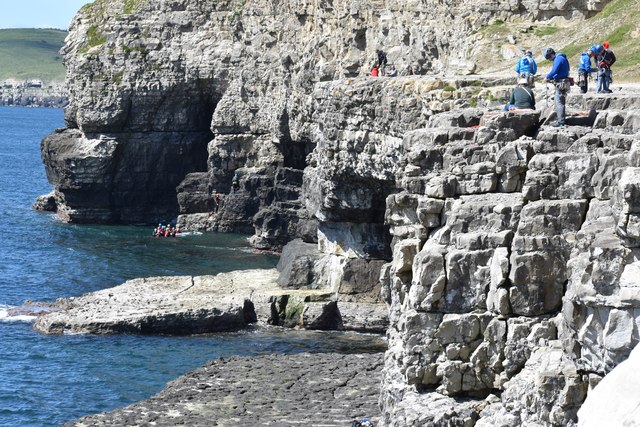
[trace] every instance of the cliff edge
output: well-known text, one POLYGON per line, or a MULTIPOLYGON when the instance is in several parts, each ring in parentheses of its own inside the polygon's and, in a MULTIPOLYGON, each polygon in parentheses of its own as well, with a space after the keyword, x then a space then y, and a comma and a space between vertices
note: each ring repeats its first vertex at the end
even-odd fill
MULTIPOLYGON (((386 426, 462 425, 576 425, 579 407, 598 380, 627 358, 639 341, 640 213, 640 91, 617 84, 612 95, 570 93, 567 128, 547 127, 550 109, 503 113, 497 108, 512 82, 503 75, 472 75, 474 39, 466 36, 500 18, 591 17, 609 2, 518 2, 447 2, 263 3, 182 1, 97 1, 76 16, 65 51, 71 102, 65 113, 68 128, 44 139, 43 156, 59 216, 74 222, 140 222, 175 216, 184 228, 252 231, 254 246, 289 251, 278 282, 283 287, 331 288, 343 295, 381 293, 389 308, 388 342, 380 401, 386 426), (418 75, 374 79, 366 76, 376 51, 381 47, 395 65, 411 64, 418 75), (297 237, 317 245, 317 251, 298 254, 285 244, 297 237)), ((536 89, 539 106, 549 106, 543 84, 536 89)))

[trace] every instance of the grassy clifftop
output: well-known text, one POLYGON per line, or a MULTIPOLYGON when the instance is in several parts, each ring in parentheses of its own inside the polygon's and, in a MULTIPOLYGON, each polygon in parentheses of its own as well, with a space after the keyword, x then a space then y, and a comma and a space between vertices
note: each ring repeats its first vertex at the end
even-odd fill
POLYGON ((29 79, 41 79, 47 81, 57 80, 63 82, 65 73, 62 63, 62 56, 59 51, 63 45, 67 32, 62 30, 50 29, 0 29, 0 80, 12 78, 24 80, 29 79))
POLYGON ((483 27, 475 36, 478 41, 477 52, 474 58, 478 64, 481 72, 512 71, 520 48, 531 49, 539 65, 540 73, 547 72, 551 64, 543 59, 541 54, 544 48, 549 46, 568 55, 573 75, 577 73, 577 65, 581 52, 592 45, 608 41, 618 60, 613 68, 616 81, 640 81, 640 0, 612 0, 599 12, 587 19, 572 19, 568 20, 558 17, 545 21, 534 22, 520 21, 505 21, 498 19, 491 25, 483 27))

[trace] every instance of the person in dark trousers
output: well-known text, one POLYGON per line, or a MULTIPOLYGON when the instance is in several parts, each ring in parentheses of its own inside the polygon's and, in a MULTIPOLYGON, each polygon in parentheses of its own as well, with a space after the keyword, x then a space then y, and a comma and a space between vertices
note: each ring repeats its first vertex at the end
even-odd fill
POLYGON ((387 63, 387 57, 385 52, 377 48, 376 53, 376 58, 378 66, 380 70, 380 75, 385 75, 385 70, 387 63))
POLYGON ((580 88, 582 93, 586 93, 588 89, 588 80, 591 73, 598 72, 596 68, 592 67, 591 59, 595 57, 595 48, 592 46, 586 51, 582 53, 578 65, 578 85, 580 88))
POLYGON ((551 70, 546 77, 546 81, 554 84, 556 90, 555 93, 555 105, 557 116, 556 122, 552 123, 552 126, 557 127, 565 127, 566 99, 566 95, 570 88, 569 76, 570 66, 565 54, 561 53, 556 54, 553 48, 547 47, 543 53, 544 58, 554 63, 551 70))
POLYGON ((537 65, 530 50, 525 50, 522 57, 518 61, 515 66, 515 70, 518 75, 518 78, 527 78, 529 87, 534 87, 534 77, 537 72, 537 65))
POLYGON ((218 212, 221 206, 222 200, 221 192, 220 194, 217 190, 216 192, 215 190, 214 197, 214 202, 215 212, 218 212))
POLYGON ((522 78, 518 80, 518 84, 513 90, 508 104, 504 107, 504 111, 509 111, 515 109, 528 109, 535 110, 535 97, 533 92, 528 86, 528 78, 522 78))
POLYGON ((611 66, 615 63, 616 59, 615 55, 609 47, 609 43, 605 41, 602 45, 602 48, 598 57, 598 82, 597 93, 612 93, 609 87, 612 81, 612 75, 611 66))

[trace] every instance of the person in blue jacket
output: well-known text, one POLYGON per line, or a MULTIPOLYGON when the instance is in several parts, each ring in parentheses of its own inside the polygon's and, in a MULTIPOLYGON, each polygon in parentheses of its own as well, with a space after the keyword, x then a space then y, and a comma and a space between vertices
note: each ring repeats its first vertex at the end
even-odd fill
POLYGON ((518 79, 526 78, 528 82, 528 87, 534 87, 534 77, 537 72, 537 65, 530 50, 525 50, 522 57, 517 61, 515 68, 516 73, 518 73, 518 79))
POLYGON ((548 47, 543 52, 544 58, 554 63, 551 70, 546 76, 546 81, 554 83, 556 89, 555 96, 555 103, 557 118, 556 122, 552 124, 552 126, 559 127, 565 127, 566 95, 570 88, 569 76, 570 66, 565 54, 561 53, 556 54, 553 48, 548 47))
POLYGON ((597 72, 596 68, 592 67, 591 59, 595 57, 596 48, 593 46, 586 51, 582 53, 578 65, 578 85, 580 88, 582 93, 586 93, 588 89, 588 81, 590 73, 597 72))

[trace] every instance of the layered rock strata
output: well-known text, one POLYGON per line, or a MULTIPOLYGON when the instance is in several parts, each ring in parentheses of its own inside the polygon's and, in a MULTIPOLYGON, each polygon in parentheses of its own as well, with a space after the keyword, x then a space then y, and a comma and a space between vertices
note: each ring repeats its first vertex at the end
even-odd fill
POLYGON ((50 179, 57 186, 52 197, 61 216, 70 221, 138 221, 179 213, 182 226, 215 230, 255 230, 254 246, 279 248, 295 237, 303 238, 286 248, 279 283, 280 287, 339 291, 345 303, 352 296, 379 301, 373 277, 381 271, 381 291, 391 316, 381 398, 384 425, 572 425, 591 386, 627 357, 638 341, 640 209, 637 196, 640 186, 638 93, 568 96, 574 113, 563 130, 546 126, 547 112, 487 112, 509 88, 486 88, 499 83, 492 78, 364 78, 376 48, 384 48, 394 63, 411 63, 418 72, 472 72, 473 38, 467 34, 496 18, 525 14, 535 18, 588 15, 607 2, 524 2, 515 9, 512 2, 460 2, 324 4, 308 3, 262 4, 175 1, 158 2, 98 1, 76 17, 65 57, 70 70, 71 106, 65 111, 68 128, 44 141, 43 152, 50 179))
POLYGON ((279 272, 274 270, 251 270, 220 274, 216 276, 197 276, 157 277, 131 280, 119 286, 87 294, 81 297, 61 299, 54 304, 56 310, 40 313, 34 325, 36 330, 49 334, 76 333, 131 333, 179 335, 231 331, 247 327, 252 324, 284 326, 318 330, 342 330, 383 333, 388 325, 388 314, 385 306, 374 299, 358 298, 352 294, 345 298, 340 297, 338 292, 323 288, 312 289, 303 287, 284 289, 277 284, 279 272))
MULTIPOLYGON (((576 422, 576 414, 591 385, 625 359, 638 342, 637 311, 640 305, 637 244, 634 238, 636 171, 635 153, 640 140, 635 122, 636 110, 600 112, 590 126, 572 126, 560 130, 544 126, 529 136, 513 123, 527 122, 532 113, 484 114, 477 129, 469 126, 418 130, 404 134, 403 157, 396 179, 402 191, 388 197, 386 218, 394 237, 393 260, 383 271, 385 297, 390 306, 389 348, 382 398, 387 425, 567 425, 576 422)), ((579 101, 586 105, 600 102, 603 97, 586 97, 579 101)), ((615 97, 606 102, 627 102, 615 97)))
POLYGON ((476 39, 467 35, 494 21, 524 15, 532 19, 589 16, 602 8, 608 1, 523 2, 517 8, 507 1, 491 2, 386 2, 331 3, 293 0, 284 3, 240 2, 98 0, 83 8, 73 21, 63 52, 70 100, 65 116, 68 129, 43 141, 43 158, 50 182, 55 186, 55 209, 68 222, 121 222, 130 223, 167 221, 179 214, 182 227, 196 229, 255 232, 253 245, 263 248, 280 248, 295 236, 315 242, 317 221, 305 207, 298 186, 307 157, 316 145, 313 97, 315 82, 367 75, 377 48, 386 50, 388 58, 400 68, 410 64, 416 73, 472 71, 475 67, 471 57, 476 39), (215 203, 214 193, 222 193, 223 204, 215 203))
POLYGON ((355 419, 369 418, 377 424, 380 412, 376 404, 382 359, 382 353, 353 355, 328 353, 324 354, 269 355, 248 358, 238 357, 215 361, 172 382, 161 392, 152 398, 109 413, 84 417, 66 426, 113 426, 136 425, 173 426, 178 425, 201 426, 297 425, 302 424, 324 426, 347 426, 355 419))

